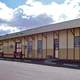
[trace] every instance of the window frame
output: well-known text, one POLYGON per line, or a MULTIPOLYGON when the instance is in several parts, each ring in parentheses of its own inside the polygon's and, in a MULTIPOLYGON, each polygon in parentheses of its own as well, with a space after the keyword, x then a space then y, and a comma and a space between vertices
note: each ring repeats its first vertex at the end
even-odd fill
POLYGON ((18 52, 22 52, 22 43, 20 42, 16 42, 15 45, 15 50, 18 54, 18 52))
POLYGON ((33 42, 32 41, 28 41, 27 46, 28 51, 27 49, 28 54, 31 54, 33 50, 33 42))
POLYGON ((37 40, 37 53, 39 53, 39 54, 43 52, 43 41, 41 40, 37 40))
POLYGON ((55 49, 59 49, 59 39, 57 38, 55 39, 54 40, 54 45, 55 49))
POLYGON ((0 44, 0 52, 3 52, 3 44, 0 44))
POLYGON ((80 36, 75 36, 74 39, 74 46, 76 47, 80 47, 80 36))

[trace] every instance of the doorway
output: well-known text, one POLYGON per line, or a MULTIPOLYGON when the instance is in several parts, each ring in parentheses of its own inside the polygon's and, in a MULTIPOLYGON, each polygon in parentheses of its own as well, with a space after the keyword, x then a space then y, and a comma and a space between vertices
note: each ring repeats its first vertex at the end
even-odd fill
POLYGON ((16 42, 15 45, 15 53, 14 54, 15 58, 22 58, 22 49, 21 42, 16 42))
POLYGON ((54 49, 54 59, 58 59, 59 53, 58 55, 59 51, 59 39, 54 39, 54 47, 53 45, 54 49))

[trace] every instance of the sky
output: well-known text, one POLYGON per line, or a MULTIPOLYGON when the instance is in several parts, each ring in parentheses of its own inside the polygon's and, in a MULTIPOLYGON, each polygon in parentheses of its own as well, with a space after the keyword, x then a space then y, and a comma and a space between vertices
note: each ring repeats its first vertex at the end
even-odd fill
POLYGON ((65 21, 75 19, 80 18, 80 0, 0 0, 0 35, 2 35, 16 32, 24 30, 33 28, 38 27, 45 25, 52 24, 65 21))

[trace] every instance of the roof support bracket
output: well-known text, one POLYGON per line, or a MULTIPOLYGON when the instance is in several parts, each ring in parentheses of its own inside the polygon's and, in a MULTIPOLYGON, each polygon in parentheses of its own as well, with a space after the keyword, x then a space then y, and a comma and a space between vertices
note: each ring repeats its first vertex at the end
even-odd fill
POLYGON ((72 29, 70 30, 74 37, 75 35, 75 29, 72 29))

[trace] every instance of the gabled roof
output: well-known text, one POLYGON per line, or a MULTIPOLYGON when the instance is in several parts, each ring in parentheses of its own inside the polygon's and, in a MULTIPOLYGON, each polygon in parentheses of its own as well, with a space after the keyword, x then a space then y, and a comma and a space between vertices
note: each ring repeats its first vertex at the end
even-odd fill
POLYGON ((40 33, 53 31, 60 30, 62 30, 67 29, 80 27, 80 18, 78 19, 76 19, 72 20, 59 23, 52 24, 43 26, 36 28, 30 29, 23 31, 15 33, 8 34, 6 35, 0 36, 0 40, 11 38, 23 36, 27 35, 25 36, 30 35, 40 33))

